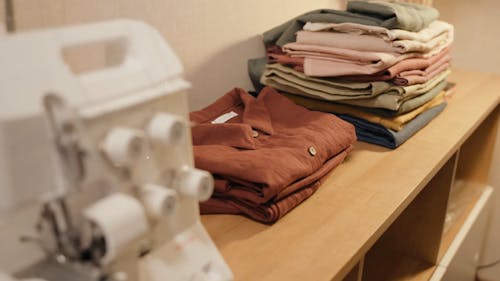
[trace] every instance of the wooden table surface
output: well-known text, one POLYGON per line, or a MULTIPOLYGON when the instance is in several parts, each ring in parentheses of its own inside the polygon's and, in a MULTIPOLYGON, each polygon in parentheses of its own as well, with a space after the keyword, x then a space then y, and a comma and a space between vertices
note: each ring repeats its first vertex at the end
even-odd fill
POLYGON ((399 148, 393 151, 381 147, 359 142, 347 160, 331 173, 328 178, 316 193, 272 226, 264 225, 241 216, 227 215, 203 215, 202 221, 235 275, 236 280, 340 280, 370 248, 458 148, 496 107, 500 100, 500 75, 454 70, 450 80, 458 83, 455 94, 444 112, 399 148))

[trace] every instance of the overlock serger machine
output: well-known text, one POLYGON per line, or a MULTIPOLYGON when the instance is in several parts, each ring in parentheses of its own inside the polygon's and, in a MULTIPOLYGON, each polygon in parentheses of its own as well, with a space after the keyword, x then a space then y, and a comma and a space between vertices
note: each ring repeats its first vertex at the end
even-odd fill
POLYGON ((205 280, 215 281, 232 280, 232 274, 200 222, 198 202, 209 198, 213 189, 213 180, 209 173, 194 168, 193 163, 186 91, 191 87, 182 77, 182 64, 158 32, 144 23, 128 20, 106 22, 7 36, 0 40, 0 279, 61 281, 86 280, 132 281, 205 280))

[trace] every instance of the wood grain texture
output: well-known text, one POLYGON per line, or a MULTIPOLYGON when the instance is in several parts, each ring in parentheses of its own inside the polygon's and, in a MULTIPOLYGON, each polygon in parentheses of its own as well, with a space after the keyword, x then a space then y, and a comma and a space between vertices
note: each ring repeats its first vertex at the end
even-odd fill
POLYGON ((383 235, 377 243, 383 251, 391 250, 407 256, 419 259, 431 264, 437 264, 439 260, 438 257, 445 219, 446 215, 448 199, 456 168, 457 158, 457 154, 454 154, 439 171, 383 235))
POLYGON ((341 280, 352 269, 446 162, 497 106, 500 100, 500 76, 463 71, 454 71, 451 80, 459 82, 456 94, 444 112, 402 146, 393 151, 363 143, 358 143, 346 162, 331 173, 317 193, 273 226, 265 226, 242 217, 218 215, 203 216, 202 220, 236 276, 236 280, 331 280, 341 280))

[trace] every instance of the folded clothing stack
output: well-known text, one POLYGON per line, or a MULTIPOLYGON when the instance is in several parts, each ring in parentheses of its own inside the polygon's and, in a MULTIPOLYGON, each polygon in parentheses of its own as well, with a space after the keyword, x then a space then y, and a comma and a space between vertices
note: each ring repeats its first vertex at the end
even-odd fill
POLYGON ((249 73, 256 88, 267 85, 277 89, 295 102, 311 109, 334 113, 355 125, 358 139, 392 148, 396 148, 438 115, 446 105, 443 91, 447 84, 446 79, 450 73, 450 48, 453 41, 453 26, 438 19, 439 13, 432 7, 400 2, 382 1, 348 1, 347 11, 327 10, 317 10, 302 15, 264 33, 263 39, 267 52, 267 58, 249 60, 249 73))
POLYGON ((238 88, 231 91, 204 109, 190 113, 190 118, 193 124, 192 131, 195 163, 196 167, 212 172, 215 179, 215 190, 212 198, 200 205, 202 213, 244 214, 260 222, 273 223, 314 193, 318 188, 323 177, 342 162, 352 148, 352 143, 356 141, 354 126, 333 115, 309 110, 294 103, 267 86, 255 97, 238 88))

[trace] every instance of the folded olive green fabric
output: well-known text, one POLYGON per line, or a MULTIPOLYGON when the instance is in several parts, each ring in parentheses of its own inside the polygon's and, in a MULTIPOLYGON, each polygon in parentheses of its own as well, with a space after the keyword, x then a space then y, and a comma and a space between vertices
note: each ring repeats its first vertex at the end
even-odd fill
POLYGON ((305 107, 311 110, 326 112, 337 114, 344 114, 366 120, 373 123, 381 125, 388 129, 396 131, 402 130, 407 123, 423 112, 444 102, 444 91, 443 91, 431 100, 413 110, 398 116, 388 117, 380 116, 352 106, 339 104, 301 96, 282 93, 288 98, 297 104, 305 107))
POLYGON ((339 82, 334 79, 315 78, 307 76, 290 68, 282 66, 278 64, 273 64, 266 67, 260 81, 263 84, 284 92, 329 101, 334 101, 342 103, 364 107, 381 108, 392 110, 398 110, 402 103, 415 97, 424 94, 446 79, 451 71, 447 70, 440 73, 426 83, 407 86, 397 86, 387 82, 383 82, 379 81, 375 82, 339 82))
MULTIPOLYGON (((448 69, 435 76, 435 77, 425 83, 421 84, 417 84, 403 87, 404 89, 404 93, 400 95, 401 94, 395 94, 391 92, 384 94, 379 95, 373 98, 366 99, 346 100, 341 100, 342 103, 365 107, 378 108, 382 108, 396 111, 399 110, 403 103, 430 91, 433 89, 447 78, 451 72, 449 69, 448 69)), ((437 93, 433 97, 437 95, 437 93)))
POLYGON ((447 81, 442 81, 433 88, 427 92, 418 96, 412 98, 401 103, 398 110, 390 110, 382 108, 378 108, 358 107, 360 109, 382 116, 388 117, 392 117, 400 115, 408 112, 417 108, 436 97, 439 93, 445 89, 448 83, 447 81))
POLYGON ((324 9, 316 10, 305 13, 274 28, 268 31, 263 34, 263 41, 266 47, 274 45, 282 46, 288 43, 296 41, 296 32, 302 29, 306 22, 341 23, 347 22, 375 26, 379 26, 391 29, 397 28, 412 31, 419 31, 438 18, 439 14, 435 8, 414 4, 397 2, 369 1, 349 1, 347 7, 347 11, 324 9))
POLYGON ((392 91, 401 94, 404 92, 404 88, 400 86, 395 86, 387 82, 380 81, 368 82, 341 82, 334 79, 308 77, 303 73, 296 71, 291 68, 276 63, 267 65, 261 78, 261 83, 285 91, 293 91, 291 93, 308 95, 331 101, 337 100, 369 98, 384 93, 388 93, 392 91))

